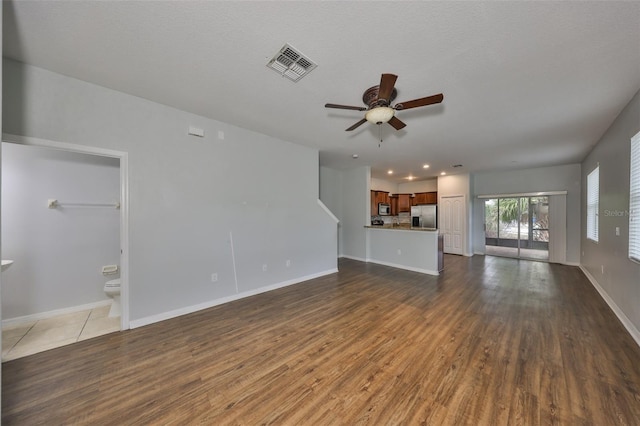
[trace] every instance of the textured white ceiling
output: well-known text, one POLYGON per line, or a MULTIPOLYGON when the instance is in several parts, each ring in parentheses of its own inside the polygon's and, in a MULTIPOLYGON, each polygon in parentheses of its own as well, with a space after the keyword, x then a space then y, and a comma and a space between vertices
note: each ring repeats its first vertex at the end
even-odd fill
POLYGON ((457 173, 580 162, 640 87, 640 2, 324 2, 263 2, 173 1, 109 2, 4 1, 4 55, 33 65, 286 140, 320 149, 322 165, 337 168, 371 165, 373 176, 387 178, 386 169, 394 169, 397 180, 412 174, 419 178, 434 177, 442 171, 457 173), (402 130, 365 124, 352 133, 343 130, 363 117, 362 112, 324 109, 325 102, 359 106, 364 89, 378 84, 382 72, 397 74, 398 102, 443 92, 444 103, 396 113, 408 126, 402 130), (264 65, 287 42, 319 64, 314 71, 297 83, 284 79, 264 65), (452 169, 452 164, 464 164, 464 168, 452 169), (378 147, 379 129, 384 142, 378 147))

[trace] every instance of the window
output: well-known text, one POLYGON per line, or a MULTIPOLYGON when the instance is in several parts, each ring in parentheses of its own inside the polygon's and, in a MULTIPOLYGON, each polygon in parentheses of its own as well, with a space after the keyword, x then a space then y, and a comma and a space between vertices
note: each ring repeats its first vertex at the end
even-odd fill
POLYGON ((631 139, 630 172, 629 224, 629 258, 640 263, 640 132, 631 139))
POLYGON ((598 230, 599 208, 599 164, 587 177, 587 238, 592 240, 598 243, 598 230))

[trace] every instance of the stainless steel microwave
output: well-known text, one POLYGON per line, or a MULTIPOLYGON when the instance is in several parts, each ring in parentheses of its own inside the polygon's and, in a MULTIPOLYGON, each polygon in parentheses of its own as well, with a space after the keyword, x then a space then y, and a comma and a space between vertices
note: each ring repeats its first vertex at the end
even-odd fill
POLYGON ((378 215, 385 216, 385 215, 389 215, 391 214, 390 209, 390 204, 380 203, 378 205, 378 215))

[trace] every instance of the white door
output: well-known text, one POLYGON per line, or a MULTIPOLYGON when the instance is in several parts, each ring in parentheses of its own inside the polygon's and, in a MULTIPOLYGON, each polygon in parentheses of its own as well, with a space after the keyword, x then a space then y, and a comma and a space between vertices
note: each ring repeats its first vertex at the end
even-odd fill
POLYGON ((442 197, 440 204, 440 232, 444 238, 444 252, 446 253, 463 255, 463 251, 464 240, 464 220, 466 213, 465 202, 465 198, 462 194, 461 196, 442 197))

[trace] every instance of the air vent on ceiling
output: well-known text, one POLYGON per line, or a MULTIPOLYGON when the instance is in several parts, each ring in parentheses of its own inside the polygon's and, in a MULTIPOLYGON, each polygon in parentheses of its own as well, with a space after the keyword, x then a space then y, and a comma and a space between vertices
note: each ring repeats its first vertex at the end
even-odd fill
POLYGON ((294 48, 288 44, 285 44, 275 56, 268 62, 267 67, 271 68, 283 76, 295 82, 299 81, 303 77, 313 70, 317 65, 294 48))

